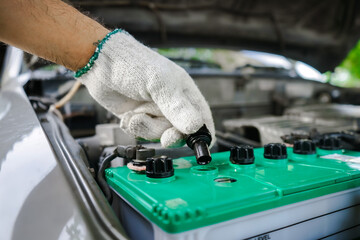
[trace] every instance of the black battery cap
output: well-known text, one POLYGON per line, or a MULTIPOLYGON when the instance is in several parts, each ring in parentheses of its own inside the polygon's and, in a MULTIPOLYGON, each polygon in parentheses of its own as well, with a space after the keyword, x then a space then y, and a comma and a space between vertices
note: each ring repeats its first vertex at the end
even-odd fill
POLYGON ((252 146, 248 145, 242 145, 238 146, 235 146, 230 148, 230 159, 231 163, 241 165, 246 165, 253 164, 254 162, 255 157, 254 156, 254 151, 252 146))
POLYGON ((273 160, 286 159, 287 157, 287 149, 285 144, 279 143, 269 143, 264 146, 264 157, 268 159, 275 159, 273 160))
POLYGON ((318 143, 318 147, 321 149, 328 150, 340 150, 341 148, 341 142, 339 138, 331 136, 325 136, 321 138, 318 143))
POLYGON ((294 142, 293 149, 293 153, 297 154, 306 155, 315 154, 316 152, 316 148, 315 143, 311 140, 305 139, 301 139, 303 140, 295 140, 294 142))
POLYGON ((166 156, 154 156, 156 157, 147 158, 146 163, 146 176, 150 178, 165 178, 173 176, 174 174, 173 162, 172 159, 166 156))

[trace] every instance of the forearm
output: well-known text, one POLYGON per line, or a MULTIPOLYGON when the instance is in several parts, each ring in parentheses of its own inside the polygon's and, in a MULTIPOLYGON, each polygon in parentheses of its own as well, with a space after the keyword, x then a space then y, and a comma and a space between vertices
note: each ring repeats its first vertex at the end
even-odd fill
POLYGON ((70 69, 75 71, 87 64, 96 47, 93 43, 104 38, 109 31, 105 28, 95 21, 84 15, 72 7, 59 0, 0 0, 0 41, 4 42, 22 49, 27 52, 34 54, 43 58, 62 65, 70 69))

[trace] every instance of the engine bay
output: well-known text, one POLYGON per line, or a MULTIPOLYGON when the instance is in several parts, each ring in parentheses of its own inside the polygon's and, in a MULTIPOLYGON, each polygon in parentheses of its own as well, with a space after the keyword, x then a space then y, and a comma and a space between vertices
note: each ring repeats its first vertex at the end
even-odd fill
MULTIPOLYGON (((342 225, 336 227, 338 232, 352 226, 343 219, 349 217, 346 211, 352 211, 357 208, 357 203, 349 201, 341 212, 337 204, 359 193, 358 167, 360 146, 359 123, 360 107, 356 98, 357 90, 336 87, 325 83, 293 77, 235 72, 231 74, 190 69, 188 70, 210 105, 216 126, 216 140, 208 151, 211 140, 205 140, 203 136, 199 138, 205 145, 188 144, 178 148, 162 148, 160 142, 153 142, 127 135, 119 126, 119 119, 95 102, 84 87, 79 86, 74 96, 54 113, 70 133, 72 138, 85 154, 87 167, 131 239, 166 239, 180 238, 201 235, 201 239, 216 239, 225 234, 228 228, 242 238, 254 236, 250 239, 267 239, 278 236, 292 236, 295 232, 321 227, 322 221, 345 221, 342 225), (325 200, 332 203, 326 208, 286 222, 286 211, 295 214, 305 212, 319 204, 325 204, 325 200), (235 231, 267 218, 268 227, 260 228, 257 232, 245 231, 235 231), (282 230, 270 223, 275 219, 281 219, 282 230), (323 202, 314 201, 320 197, 326 197, 323 202), (337 192, 345 192, 339 196, 333 197, 337 192), (321 214, 328 217, 320 220, 321 214), (200 160, 204 155, 206 160, 200 160)), ((76 83, 72 73, 59 66, 46 66, 32 70, 24 84, 24 88, 35 111, 40 115, 48 112, 50 107, 64 97, 76 83)), ((332 235, 333 231, 322 230, 317 236, 332 235)), ((354 234, 356 228, 345 234, 354 234)))
POLYGON ((4 1, 3 16, 4 36, 0 45, 0 183, 0 237, 6 239, 76 239, 193 240, 360 239, 360 73, 357 68, 360 63, 360 2, 334 0, 329 2, 310 0, 291 2, 282 0, 274 1, 148 0, 134 1, 112 0, 101 1, 70 0, 32 2, 4 1))

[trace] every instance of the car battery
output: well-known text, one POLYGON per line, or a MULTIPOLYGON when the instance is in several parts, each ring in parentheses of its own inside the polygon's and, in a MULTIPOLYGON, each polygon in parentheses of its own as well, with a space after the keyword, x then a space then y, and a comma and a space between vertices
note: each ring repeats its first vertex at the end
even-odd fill
POLYGON ((147 160, 147 174, 134 172, 125 166, 106 169, 105 176, 113 192, 113 207, 131 239, 202 239, 206 240, 245 239, 350 239, 360 236, 360 152, 341 150, 335 141, 324 143, 330 145, 318 149, 310 140, 296 141, 293 148, 279 143, 268 144, 261 148, 253 148, 249 146, 236 146, 231 151, 212 154, 213 159, 209 165, 197 165, 195 157, 185 157, 172 160, 164 156, 156 157, 147 160))

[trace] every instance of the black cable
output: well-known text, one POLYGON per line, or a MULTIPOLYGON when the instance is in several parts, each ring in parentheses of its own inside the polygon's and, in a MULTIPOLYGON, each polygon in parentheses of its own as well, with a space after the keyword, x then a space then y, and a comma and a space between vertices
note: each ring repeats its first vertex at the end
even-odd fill
POLYGON ((106 198, 109 202, 111 205, 112 201, 112 194, 109 186, 105 179, 105 170, 108 166, 111 161, 117 157, 117 153, 115 152, 110 155, 104 158, 104 159, 101 163, 100 167, 97 174, 97 181, 106 198))
POLYGON ((112 154, 105 157, 103 161, 101 163, 99 169, 97 173, 97 181, 106 198, 109 202, 111 205, 112 201, 112 193, 110 188, 108 184, 105 179, 105 169, 108 167, 109 163, 117 157, 125 158, 125 162, 127 160, 135 159, 136 157, 136 151, 143 148, 141 145, 133 146, 124 146, 118 145, 114 150, 112 154))

